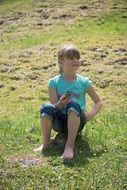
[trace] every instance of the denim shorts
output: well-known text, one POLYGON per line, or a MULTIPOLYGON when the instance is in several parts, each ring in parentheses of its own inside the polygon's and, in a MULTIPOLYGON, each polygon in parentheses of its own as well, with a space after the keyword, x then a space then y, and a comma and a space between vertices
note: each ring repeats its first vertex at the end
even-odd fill
POLYGON ((84 113, 81 109, 78 103, 74 102, 70 102, 70 104, 69 102, 65 109, 66 114, 61 113, 54 105, 49 103, 43 104, 40 110, 40 116, 41 118, 45 116, 46 117, 52 120, 52 128, 57 132, 63 133, 67 133, 68 129, 67 131, 67 123, 68 115, 70 111, 74 111, 79 118, 80 116, 80 124, 78 132, 81 132, 84 127, 84 125, 85 125, 87 121, 85 117, 84 113))

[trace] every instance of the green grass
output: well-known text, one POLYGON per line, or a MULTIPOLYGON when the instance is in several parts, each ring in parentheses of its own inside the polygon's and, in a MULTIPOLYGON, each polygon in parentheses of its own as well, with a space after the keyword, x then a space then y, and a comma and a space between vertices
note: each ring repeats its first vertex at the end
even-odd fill
MULTIPOLYGON (((121 7, 125 8, 126 2, 106 1, 106 9, 102 10, 95 18, 90 16, 82 18, 78 17, 70 24, 67 20, 60 22, 52 22, 52 25, 48 25, 43 28, 38 28, 32 23, 29 25, 24 26, 19 18, 19 21, 1 25, 1 29, 4 30, 0 46, 0 53, 1 55, 0 66, 2 70, 0 78, 0 85, 5 85, 0 88, 0 107, 1 111, 0 118, 0 189, 11 190, 77 190, 127 190, 127 114, 126 110, 127 106, 127 94, 126 87, 127 65, 117 60, 126 58, 126 33, 127 29, 126 18, 126 13, 121 7), (61 160, 60 156, 64 148, 63 145, 53 147, 42 154, 34 154, 33 149, 39 146, 41 142, 39 111, 41 104, 48 101, 47 93, 48 93, 47 85, 48 79, 58 73, 57 68, 51 65, 57 61, 56 55, 58 46, 66 42, 75 43, 81 50, 82 54, 82 59, 86 65, 82 66, 79 72, 85 76, 87 75, 92 81, 103 100, 104 106, 101 112, 92 121, 88 122, 81 135, 77 139, 75 147, 75 158, 71 161, 67 161, 61 160), (26 167, 22 165, 21 159, 29 159, 35 158, 40 160, 40 164, 26 167), (104 89, 99 85, 106 82, 109 84, 104 89), (51 66, 47 70, 43 69, 44 64, 51 66), (116 2, 118 10, 111 10, 116 2), (31 75, 39 77, 36 79, 29 79, 31 75), (106 54, 108 57, 100 58, 101 54, 106 54), (97 69, 102 69, 103 73, 99 74, 97 69), (11 77, 22 77, 18 80, 11 77), (32 54, 26 54, 31 50, 32 54), (29 130, 33 127, 33 131, 29 130)), ((56 4, 52 4, 52 1, 38 2, 38 3, 27 0, 14 1, 3 1, 0 5, 0 16, 6 16, 13 19, 19 11, 31 14, 41 6, 53 8, 54 10, 58 6, 63 5, 78 7, 81 3, 81 1, 56 1, 56 4)), ((88 97, 88 111, 93 105, 88 97)), ((82 3, 91 7, 90 1, 83 1, 82 3)), ((96 4, 102 5, 100 1, 93 2, 96 4)), ((52 132, 52 138, 56 133, 52 132)), ((26 15, 24 22, 28 19, 26 15)), ((53 21, 49 17, 49 22, 53 21)))
POLYGON ((18 165, 9 164, 5 165, 7 161, 6 160, 11 154, 14 158, 20 156, 24 157, 24 155, 33 155, 32 148, 38 144, 38 138, 40 134, 36 128, 33 134, 28 134, 25 130, 26 128, 38 123, 38 116, 37 112, 29 111, 30 115, 26 114, 21 116, 21 118, 17 118, 18 122, 4 118, 1 127, 5 126, 2 142, 5 146, 5 152, 4 150, 5 158, 2 154, 1 160, 2 168, 6 168, 6 178, 2 178, 2 183, 7 189, 11 188, 18 189, 34 189, 38 188, 43 189, 43 188, 56 189, 106 189, 122 189, 126 188, 126 153, 127 147, 125 147, 124 139, 126 138, 125 131, 126 133, 126 123, 127 121, 125 115, 111 114, 111 113, 98 116, 98 120, 95 120, 89 124, 85 130, 85 136, 83 135, 81 139, 78 140, 76 144, 75 159, 72 161, 63 161, 58 157, 61 153, 60 147, 53 148, 43 155, 39 155, 40 158, 48 157, 48 161, 46 161, 40 166, 35 167, 35 166, 23 169, 18 165), (85 140, 87 137, 87 141, 85 140))
POLYGON ((0 12, 4 15, 7 13, 12 13, 10 14, 16 13, 14 12, 18 10, 19 12, 22 8, 23 11, 25 7, 26 8, 28 5, 30 9, 31 5, 31 2, 33 1, 29 0, 19 0, 21 1, 15 0, 2 0, 0 3, 0 12))
MULTIPOLYGON (((76 36, 76 40, 79 41, 82 39, 85 40, 89 40, 92 42, 96 40, 100 40, 105 41, 108 43, 111 41, 115 40, 120 36, 121 38, 125 38, 127 37, 126 33, 127 29, 126 20, 125 18, 121 18, 121 14, 117 14, 111 13, 110 14, 105 16, 100 23, 102 22, 103 23, 98 25, 98 21, 87 19, 83 21, 78 21, 72 26, 66 28, 64 25, 59 25, 61 24, 52 27, 49 32, 42 32, 35 34, 28 34, 22 37, 16 38, 5 34, 6 43, 2 44, 1 43, 0 49, 10 50, 15 49, 21 49, 33 47, 41 44, 45 45, 50 43, 48 42, 61 43, 63 42, 61 41, 65 41, 69 42, 70 40, 75 42, 75 39, 73 39, 73 36, 76 36)), ((9 29, 9 31, 16 30, 17 27, 18 29, 18 26, 14 26, 9 29)))

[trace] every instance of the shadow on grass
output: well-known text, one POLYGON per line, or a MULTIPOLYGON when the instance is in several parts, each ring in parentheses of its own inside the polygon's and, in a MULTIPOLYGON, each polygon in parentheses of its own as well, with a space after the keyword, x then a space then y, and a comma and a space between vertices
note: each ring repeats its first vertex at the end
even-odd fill
POLYGON ((64 144, 56 145, 52 146, 49 150, 43 152, 43 155, 47 157, 49 157, 49 161, 53 166, 63 164, 68 167, 84 167, 82 166, 90 163, 89 159, 93 157, 100 157, 104 152, 104 150, 101 150, 97 152, 93 152, 92 148, 91 150, 89 144, 89 143, 87 138, 79 134, 76 140, 75 147, 75 151, 74 158, 70 160, 60 158, 60 157, 64 150, 64 144))

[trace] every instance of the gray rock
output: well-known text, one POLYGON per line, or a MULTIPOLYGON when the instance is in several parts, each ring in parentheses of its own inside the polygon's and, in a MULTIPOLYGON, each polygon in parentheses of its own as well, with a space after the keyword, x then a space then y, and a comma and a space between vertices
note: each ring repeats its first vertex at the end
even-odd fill
POLYGON ((101 74, 105 71, 102 69, 98 69, 98 73, 101 74))
POLYGON ((10 79, 15 80, 21 80, 22 79, 21 76, 17 75, 13 75, 15 76, 11 76, 10 79))
POLYGON ((33 98, 29 96, 19 96, 19 99, 26 100, 32 100, 33 98))
POLYGON ((82 10, 88 9, 88 6, 84 5, 82 5, 78 7, 82 10))
POLYGON ((16 87, 15 86, 11 86, 10 89, 12 91, 16 90, 16 87))
POLYGON ((4 20, 0 20, 0 25, 4 24, 4 20))
POLYGON ((0 88, 3 88, 4 86, 4 84, 2 83, 0 83, 0 88))

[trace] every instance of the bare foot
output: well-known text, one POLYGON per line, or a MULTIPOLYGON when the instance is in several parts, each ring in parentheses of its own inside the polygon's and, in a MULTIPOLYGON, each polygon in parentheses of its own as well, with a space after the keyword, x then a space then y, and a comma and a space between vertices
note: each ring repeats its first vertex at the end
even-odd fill
POLYGON ((62 155, 61 156, 62 158, 67 159, 72 159, 74 155, 74 152, 72 147, 65 147, 65 149, 62 155))
POLYGON ((50 143, 46 145, 44 145, 42 144, 41 146, 35 149, 32 150, 35 152, 42 152, 44 150, 48 149, 50 145, 50 143))

